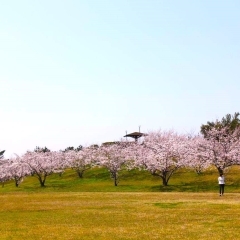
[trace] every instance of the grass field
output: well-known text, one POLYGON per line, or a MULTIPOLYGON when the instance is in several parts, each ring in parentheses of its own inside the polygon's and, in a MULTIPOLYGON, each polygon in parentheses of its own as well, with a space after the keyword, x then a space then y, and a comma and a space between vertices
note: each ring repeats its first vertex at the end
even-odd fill
POLYGON ((145 193, 114 192, 110 193, 104 192, 87 192, 81 193, 71 192, 59 193, 13 193, 1 194, 0 199, 1 203, 0 212, 1 225, 0 226, 0 239, 93 239, 207 239, 240 239, 240 194, 234 193, 228 193, 224 197, 220 197, 214 193, 145 193))
POLYGON ((41 188, 34 177, 27 178, 17 189, 12 182, 6 183, 4 187, 0 189, 0 239, 8 240, 15 239, 104 239, 172 239, 240 239, 240 210, 239 167, 234 167, 227 174, 226 194, 220 198, 218 194, 218 188, 216 179, 218 176, 216 170, 210 170, 199 176, 190 171, 179 171, 170 181, 168 187, 162 187, 160 179, 153 177, 146 172, 131 171, 122 173, 122 179, 118 187, 114 187, 107 171, 103 169, 94 169, 86 173, 84 179, 78 179, 74 172, 69 170, 61 176, 57 175, 48 176, 46 188, 41 188))

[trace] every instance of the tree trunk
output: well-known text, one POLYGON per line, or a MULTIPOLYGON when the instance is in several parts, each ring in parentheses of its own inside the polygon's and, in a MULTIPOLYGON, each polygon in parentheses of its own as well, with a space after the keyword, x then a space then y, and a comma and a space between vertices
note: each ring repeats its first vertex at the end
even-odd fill
POLYGON ((45 187, 45 185, 46 175, 43 176, 39 175, 38 176, 38 177, 40 184, 41 187, 45 187))
POLYGON ((115 176, 114 181, 114 186, 117 186, 118 184, 117 178, 115 176))
POLYGON ((19 185, 18 180, 15 179, 15 186, 18 187, 19 185))
POLYGON ((162 177, 162 182, 163 186, 168 186, 168 182, 166 178, 167 177, 162 177))
POLYGON ((163 171, 165 172, 162 172, 162 175, 160 175, 162 179, 162 182, 163 186, 167 186, 168 184, 169 177, 168 179, 167 175, 167 172, 163 171))
POLYGON ((84 171, 79 171, 78 169, 77 173, 79 177, 79 178, 83 178, 83 175, 84 171))
POLYGON ((217 167, 217 169, 219 173, 219 175, 223 174, 223 169, 219 167, 217 167))
POLYGON ((15 186, 18 187, 19 187, 20 184, 22 179, 24 178, 21 177, 14 177, 15 182, 15 186))
POLYGON ((114 186, 117 186, 118 184, 118 180, 117 173, 115 172, 111 172, 111 175, 114 180, 114 186))
POLYGON ((41 187, 45 187, 45 183, 41 181, 40 184, 41 187))

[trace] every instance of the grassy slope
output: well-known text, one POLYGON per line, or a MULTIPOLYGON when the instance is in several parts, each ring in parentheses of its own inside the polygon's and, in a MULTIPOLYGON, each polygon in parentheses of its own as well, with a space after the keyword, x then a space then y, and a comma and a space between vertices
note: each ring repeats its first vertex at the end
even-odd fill
MULTIPOLYGON (((120 181, 118 186, 114 187, 108 171, 102 168, 97 168, 86 171, 83 178, 81 180, 73 170, 68 170, 61 176, 54 174, 47 177, 46 184, 46 188, 40 188, 38 180, 34 177, 26 177, 18 189, 16 188, 13 181, 6 183, 2 189, 0 186, 0 192, 32 192, 52 192, 59 191, 63 192, 67 191, 74 192, 160 192, 214 192, 218 191, 217 179, 218 175, 217 171, 213 168, 199 175, 192 171, 188 170, 180 170, 173 175, 169 182, 169 186, 166 187, 162 186, 162 182, 160 178, 156 177, 145 171, 131 170, 133 171, 122 171, 120 174, 120 181)), ((233 166, 226 174, 226 192, 240 192, 240 170, 239 166, 233 166)))

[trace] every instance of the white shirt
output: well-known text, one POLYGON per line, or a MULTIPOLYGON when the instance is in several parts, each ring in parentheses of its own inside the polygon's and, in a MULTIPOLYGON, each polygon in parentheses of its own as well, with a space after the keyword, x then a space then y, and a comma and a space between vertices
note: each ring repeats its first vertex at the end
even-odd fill
POLYGON ((225 184, 225 180, 224 176, 219 176, 218 179, 218 183, 221 184, 225 184))

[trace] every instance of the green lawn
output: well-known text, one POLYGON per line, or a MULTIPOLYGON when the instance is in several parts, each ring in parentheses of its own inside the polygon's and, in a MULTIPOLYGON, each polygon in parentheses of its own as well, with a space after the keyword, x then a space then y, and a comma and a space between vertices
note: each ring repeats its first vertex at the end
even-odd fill
POLYGON ((193 171, 180 170, 171 179, 168 187, 162 187, 160 178, 151 176, 148 172, 130 171, 122 171, 119 186, 114 187, 107 171, 103 169, 93 169, 87 172, 83 179, 79 179, 74 171, 68 170, 61 176, 56 174, 48 177, 45 188, 41 188, 35 177, 27 177, 17 189, 12 181, 7 183, 0 190, 0 239, 8 240, 15 239, 33 240, 44 239, 62 239, 66 240, 85 239, 176 239, 229 239, 233 240, 240 239, 240 170, 237 165, 226 173, 226 194, 222 197, 218 196, 217 174, 216 170, 212 169, 198 176, 193 171))

